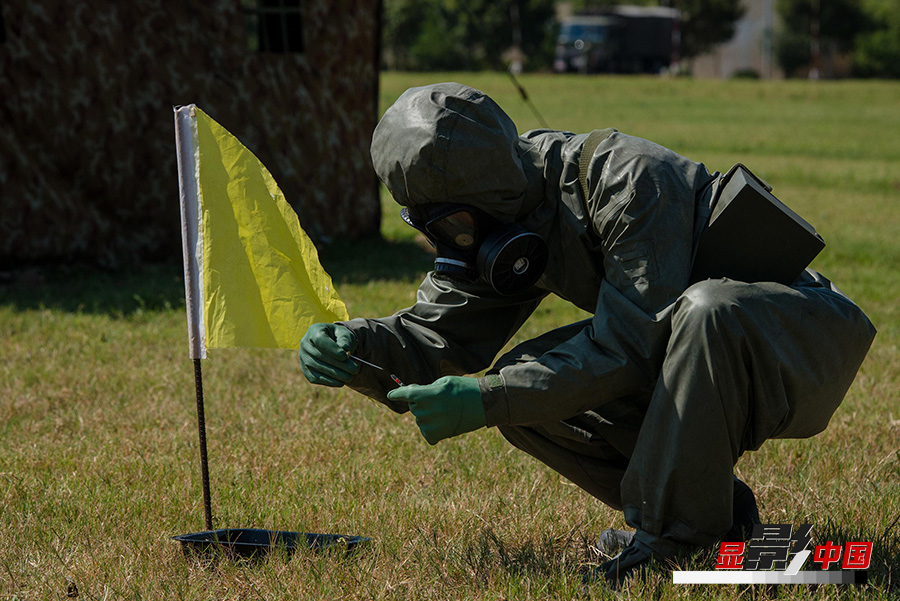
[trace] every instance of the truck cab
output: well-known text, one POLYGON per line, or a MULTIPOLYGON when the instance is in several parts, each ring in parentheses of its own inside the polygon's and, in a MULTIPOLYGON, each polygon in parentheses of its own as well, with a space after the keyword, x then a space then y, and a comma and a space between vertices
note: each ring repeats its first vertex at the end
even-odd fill
POLYGON ((561 19, 554 62, 555 72, 608 73, 658 73, 671 65, 677 57, 679 42, 679 27, 680 11, 671 8, 622 6, 607 9, 601 13, 575 15, 561 19))

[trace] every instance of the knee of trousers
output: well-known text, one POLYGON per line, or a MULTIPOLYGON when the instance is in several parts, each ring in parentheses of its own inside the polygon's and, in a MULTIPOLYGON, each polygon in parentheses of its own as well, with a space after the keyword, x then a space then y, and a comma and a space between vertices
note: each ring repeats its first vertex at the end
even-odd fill
MULTIPOLYGON (((672 330, 662 376, 665 386, 680 414, 707 424, 717 415, 722 421, 720 425, 729 433, 727 439, 732 462, 736 462, 745 449, 758 447, 764 439, 757 440, 754 434, 756 430, 747 426, 752 413, 748 407, 753 369, 747 367, 748 342, 753 328, 752 307, 743 302, 753 291, 749 284, 730 280, 721 279, 699 282, 687 289, 677 301, 672 318, 672 330)), ((779 420, 786 411, 782 397, 777 397, 779 420)))
POLYGON ((698 282, 689 287, 677 300, 672 320, 672 336, 703 336, 706 340, 710 334, 717 332, 725 334, 740 326, 740 316, 743 311, 740 301, 741 297, 746 295, 748 284, 723 278, 698 282))

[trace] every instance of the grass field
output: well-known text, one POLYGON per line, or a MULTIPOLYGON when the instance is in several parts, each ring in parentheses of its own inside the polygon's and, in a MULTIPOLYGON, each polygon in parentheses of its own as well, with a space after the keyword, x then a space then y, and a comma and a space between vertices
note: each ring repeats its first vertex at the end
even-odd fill
MULTIPOLYGON (((204 368, 215 525, 367 535, 374 541, 356 555, 300 553, 248 565, 225 560, 209 564, 185 558, 170 536, 203 529, 192 369, 187 353, 180 257, 172 263, 125 273, 29 270, 9 275, 0 285, 0 599, 120 599, 582 599, 581 573, 599 559, 591 545, 603 528, 624 526, 620 516, 507 444, 495 430, 483 431, 428 447, 409 416, 398 416, 350 391, 312 387, 303 380, 292 351, 234 350, 212 352, 204 368)), ((817 541, 875 541, 874 558, 867 587, 763 588, 675 586, 662 575, 626 591, 622 598, 683 599, 708 598, 891 599, 900 597, 900 404, 900 239, 900 110, 900 84, 879 82, 768 82, 638 78, 535 76, 521 78, 551 127, 579 131, 608 126, 651 139, 721 171, 741 160, 774 186, 777 194, 816 226, 829 245, 814 263, 865 309, 880 332, 852 390, 827 431, 811 440, 773 441, 741 459, 737 471, 755 489, 766 523, 812 523, 817 541)), ((380 316, 413 303, 415 286, 432 262, 385 198, 384 238, 326 249, 322 256, 353 316, 380 316)), ((523 131, 539 125, 504 75, 493 74, 386 74, 381 82, 384 106, 410 85, 454 78, 486 90, 508 111, 523 131)), ((549 299, 523 328, 519 341, 578 318, 581 312, 549 299)), ((589 589, 592 600, 612 597, 601 583, 589 589)), ((708 557, 695 559, 693 569, 713 569, 708 557)))

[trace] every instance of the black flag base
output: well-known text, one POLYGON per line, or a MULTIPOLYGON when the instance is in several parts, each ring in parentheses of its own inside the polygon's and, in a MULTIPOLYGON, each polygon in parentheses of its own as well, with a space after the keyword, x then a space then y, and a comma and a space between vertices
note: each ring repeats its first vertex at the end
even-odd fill
POLYGON ((183 552, 188 555, 212 556, 220 552, 241 559, 258 559, 275 550, 282 549, 290 555, 300 547, 316 551, 329 550, 343 550, 348 553, 371 540, 366 537, 343 535, 304 533, 258 529, 219 529, 175 536, 171 538, 181 542, 183 552))

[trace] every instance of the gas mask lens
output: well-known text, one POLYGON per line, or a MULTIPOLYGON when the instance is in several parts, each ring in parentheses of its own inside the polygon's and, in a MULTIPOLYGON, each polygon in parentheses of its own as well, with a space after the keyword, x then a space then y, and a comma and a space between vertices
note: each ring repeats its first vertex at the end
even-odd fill
POLYGON ((419 207, 412 208, 404 207, 401 211, 401 218, 408 224, 416 228, 426 236, 434 247, 439 243, 447 244, 462 250, 472 249, 477 242, 479 233, 478 220, 469 208, 456 205, 439 205, 437 209, 424 214, 419 207))
POLYGON ((477 237, 477 230, 475 218, 467 210, 462 210, 437 218, 429 222, 426 226, 427 231, 439 240, 456 246, 461 249, 469 249, 475 244, 477 237))

